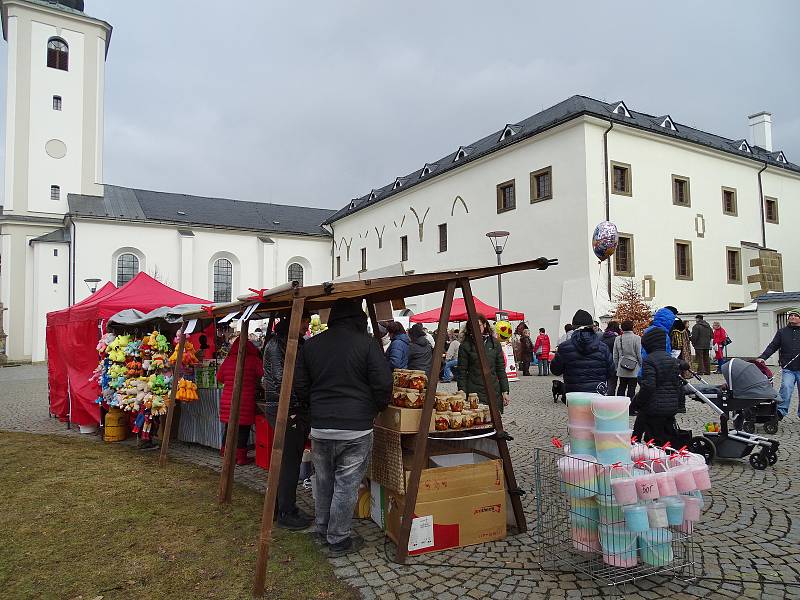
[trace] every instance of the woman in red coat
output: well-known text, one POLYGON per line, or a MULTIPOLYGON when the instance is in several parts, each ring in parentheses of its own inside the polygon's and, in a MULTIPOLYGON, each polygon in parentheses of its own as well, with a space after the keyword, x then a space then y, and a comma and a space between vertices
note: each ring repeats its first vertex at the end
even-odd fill
POLYGON ((717 362, 717 373, 721 373, 721 367, 723 359, 725 343, 727 336, 726 330, 723 328, 719 322, 714 321, 712 326, 713 332, 712 342, 715 353, 715 357, 717 362))
POLYGON ((534 346, 534 351, 538 360, 538 376, 549 376, 550 374, 549 368, 550 348, 550 339, 544 328, 540 328, 534 346))
MULTIPOLYGON (((241 394, 236 459, 238 465, 248 464, 253 461, 247 457, 247 447, 251 427, 255 420, 255 394, 263 376, 263 369, 262 360, 258 349, 252 342, 247 341, 241 394)), ((228 355, 219 367, 216 377, 218 382, 224 385, 220 403, 220 421, 224 423, 223 442, 223 453, 230 413, 231 398, 233 390, 239 343, 238 336, 232 345, 228 355)))

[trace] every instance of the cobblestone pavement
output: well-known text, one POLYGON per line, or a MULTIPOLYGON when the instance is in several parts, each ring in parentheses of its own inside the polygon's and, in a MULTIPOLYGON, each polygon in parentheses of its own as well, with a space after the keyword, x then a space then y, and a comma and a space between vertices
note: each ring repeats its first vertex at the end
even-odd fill
MULTIPOLYGON (((796 457, 800 451, 800 425, 794 400, 790 416, 782 422, 777 437, 782 444, 779 463, 765 471, 756 471, 745 461, 715 462, 712 469, 713 488, 707 495, 703 519, 696 531, 697 559, 701 567, 701 577, 690 583, 659 576, 615 589, 601 587, 580 573, 539 570, 535 535, 534 448, 548 446, 551 435, 565 435, 566 411, 562 404, 554 405, 550 393, 551 377, 530 377, 512 385, 512 403, 505 413, 506 427, 515 438, 510 446, 519 484, 530 493, 523 499, 530 532, 507 537, 501 541, 412 558, 406 567, 392 563, 394 545, 387 543, 380 529, 369 520, 357 521, 354 529, 368 542, 360 553, 331 561, 337 575, 361 591, 363 598, 399 599, 514 598, 555 599, 633 595, 643 598, 800 598, 800 508, 800 468, 796 457)), ((45 368, 38 365, 0 369, 0 430, 79 435, 47 414, 45 368)), ((173 444, 170 457, 219 469, 219 458, 214 450, 177 443, 173 444)), ((252 465, 236 468, 236 481, 260 491, 264 489, 265 473, 252 465)), ((680 417, 682 427, 698 429, 713 416, 698 403, 689 402, 688 413, 680 417)), ((299 501, 305 510, 314 511, 310 493, 303 490, 299 501)), ((97 440, 97 436, 83 436, 89 440, 97 440)))

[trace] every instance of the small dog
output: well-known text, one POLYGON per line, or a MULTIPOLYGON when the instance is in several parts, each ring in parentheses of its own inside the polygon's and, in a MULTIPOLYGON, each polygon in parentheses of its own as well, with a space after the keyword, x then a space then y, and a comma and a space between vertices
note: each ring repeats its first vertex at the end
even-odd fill
POLYGON ((555 404, 560 400, 566 405, 566 398, 564 388, 564 383, 559 380, 552 380, 552 391, 554 402, 555 404))

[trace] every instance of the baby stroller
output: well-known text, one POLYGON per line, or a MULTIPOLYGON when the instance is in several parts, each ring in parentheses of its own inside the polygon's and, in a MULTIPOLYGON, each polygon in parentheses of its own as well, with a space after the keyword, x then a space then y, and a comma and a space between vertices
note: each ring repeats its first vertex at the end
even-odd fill
MULTIPOLYGON (((697 386, 684 379, 684 394, 708 405, 720 417, 720 432, 705 432, 700 436, 693 436, 688 446, 690 450, 704 456, 709 464, 716 458, 733 459, 743 458, 749 455, 749 462, 757 471, 777 463, 779 442, 744 430, 738 430, 746 422, 753 422, 756 413, 762 410, 765 415, 771 410, 777 426, 777 394, 767 378, 755 364, 739 359, 731 359, 722 366, 727 387, 710 386, 694 373, 691 374, 702 383, 697 386), (761 408, 770 404, 772 408, 761 408)), ((772 418, 767 422, 772 423, 772 418)))

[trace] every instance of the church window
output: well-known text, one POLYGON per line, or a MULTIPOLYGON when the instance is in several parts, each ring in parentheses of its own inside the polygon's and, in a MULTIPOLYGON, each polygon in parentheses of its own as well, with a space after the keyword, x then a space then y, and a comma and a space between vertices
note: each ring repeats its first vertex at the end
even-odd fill
POLYGON ((51 200, 55 201, 59 201, 60 199, 60 186, 55 185, 51 185, 50 190, 50 196, 51 200))
POLYGON ((139 260, 136 255, 129 253, 124 253, 119 256, 117 260, 117 287, 121 287, 130 281, 139 271, 139 260))
POLYGON ((52 283, 54 284, 58 284, 58 275, 52 275, 52 283))
POLYGON ((62 97, 57 95, 54 95, 52 101, 53 99, 53 110, 61 111, 62 109, 62 97))
POLYGON ((289 282, 297 281, 301 287, 303 283, 304 270, 301 264, 295 263, 291 263, 288 268, 287 277, 289 282))
POLYGON ((221 257, 214 262, 213 271, 213 300, 215 303, 222 302, 231 302, 232 294, 233 267, 231 261, 221 257))
POLYGON ((56 37, 48 39, 47 50, 47 67, 61 70, 68 71, 68 65, 69 51, 68 46, 64 40, 56 37))

